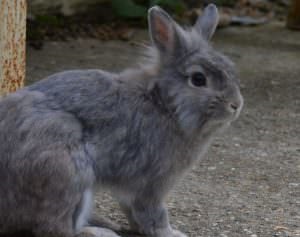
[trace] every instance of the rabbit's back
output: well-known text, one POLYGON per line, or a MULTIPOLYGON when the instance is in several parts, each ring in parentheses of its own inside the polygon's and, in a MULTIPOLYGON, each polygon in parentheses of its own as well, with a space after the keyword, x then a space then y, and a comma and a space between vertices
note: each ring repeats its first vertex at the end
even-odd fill
MULTIPOLYGON (((59 73, 0 99, 0 151, 1 153, 0 164, 7 162, 14 164, 19 160, 34 159, 33 153, 39 154, 45 150, 55 150, 55 146, 63 145, 70 150, 76 146, 83 145, 83 138, 84 128, 78 115, 85 112, 80 110, 90 109, 88 103, 94 106, 93 97, 100 97, 111 83, 111 79, 105 80, 99 80, 98 70, 87 70, 85 71, 74 71, 59 73), (97 77, 88 77, 92 74, 97 77)), ((101 107, 101 103, 97 105, 101 107)))

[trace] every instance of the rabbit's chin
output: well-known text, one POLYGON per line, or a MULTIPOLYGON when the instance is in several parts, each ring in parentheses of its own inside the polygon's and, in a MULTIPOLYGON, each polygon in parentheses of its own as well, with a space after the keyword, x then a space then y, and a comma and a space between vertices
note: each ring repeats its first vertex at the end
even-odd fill
POLYGON ((230 114, 228 114, 228 115, 220 117, 220 116, 215 117, 211 117, 204 122, 203 123, 200 129, 200 133, 204 133, 208 135, 210 134, 210 135, 222 133, 231 125, 231 123, 237 119, 238 115, 230 114))
POLYGON ((233 122, 238 118, 234 116, 228 116, 228 117, 220 119, 221 118, 213 120, 207 122, 212 124, 216 126, 214 127, 220 127, 222 131, 230 126, 232 123, 233 122))

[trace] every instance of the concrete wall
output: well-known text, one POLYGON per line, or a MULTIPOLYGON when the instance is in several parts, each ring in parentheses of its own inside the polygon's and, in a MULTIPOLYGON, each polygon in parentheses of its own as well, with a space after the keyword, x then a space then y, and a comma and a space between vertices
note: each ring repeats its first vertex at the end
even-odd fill
POLYGON ((65 15, 71 15, 76 13, 83 12, 88 9, 88 8, 94 4, 99 3, 107 2, 110 0, 28 0, 28 6, 29 14, 34 15, 38 14, 53 13, 61 13, 65 15))

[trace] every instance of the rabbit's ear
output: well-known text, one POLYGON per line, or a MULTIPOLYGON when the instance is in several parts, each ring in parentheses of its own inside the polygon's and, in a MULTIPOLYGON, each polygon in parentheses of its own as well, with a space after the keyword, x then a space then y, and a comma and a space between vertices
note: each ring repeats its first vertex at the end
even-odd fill
POLYGON ((150 8, 148 12, 149 31, 151 39, 153 43, 158 49, 160 52, 169 54, 173 54, 176 48, 179 41, 179 32, 177 32, 177 28, 176 24, 168 14, 158 6, 153 6, 155 7, 150 8))
POLYGON ((195 25, 196 30, 202 35, 204 39, 209 40, 210 40, 214 33, 216 29, 219 22, 219 16, 217 7, 213 4, 209 4, 204 10, 204 11, 201 16, 200 15, 195 25))

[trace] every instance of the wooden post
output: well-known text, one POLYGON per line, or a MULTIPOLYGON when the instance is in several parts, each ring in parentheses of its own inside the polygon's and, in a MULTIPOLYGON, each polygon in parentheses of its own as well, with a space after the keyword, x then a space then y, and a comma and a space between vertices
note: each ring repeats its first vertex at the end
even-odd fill
POLYGON ((287 27, 291 29, 300 30, 300 0, 292 0, 288 16, 287 23, 287 27))
POLYGON ((0 0, 0 95, 5 95, 16 90, 24 85, 25 75, 25 52, 26 30, 26 0, 0 0))

